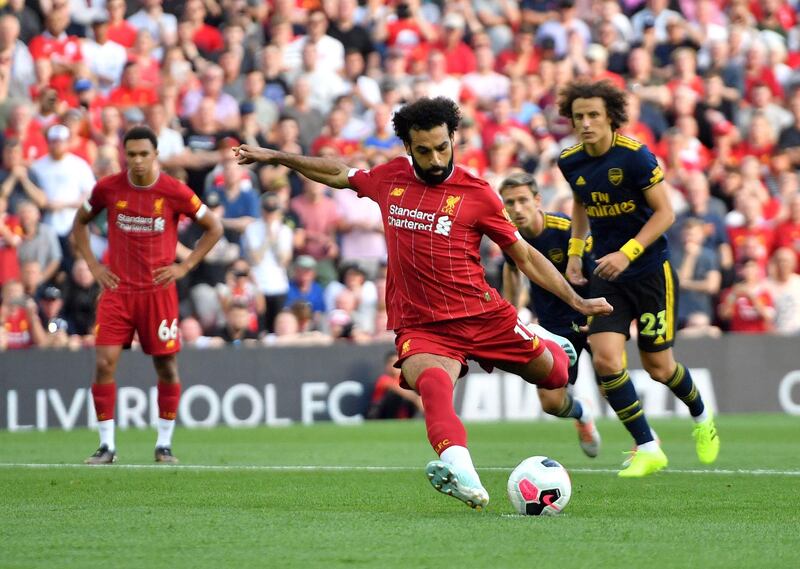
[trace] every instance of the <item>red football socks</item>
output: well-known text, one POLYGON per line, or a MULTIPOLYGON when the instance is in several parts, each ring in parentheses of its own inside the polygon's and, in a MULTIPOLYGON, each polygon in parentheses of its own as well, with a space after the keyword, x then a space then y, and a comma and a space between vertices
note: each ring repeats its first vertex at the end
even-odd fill
POLYGON ((113 381, 109 383, 93 383, 91 388, 97 419, 99 421, 105 421, 114 419, 116 392, 116 383, 113 381))
POLYGON ((456 414, 453 404, 453 383, 448 373, 440 368, 428 368, 419 375, 416 384, 416 388, 421 397, 425 412, 425 420, 429 441, 437 455, 450 446, 459 446, 466 447, 467 440, 466 431, 462 423, 456 414))
POLYGON ((181 390, 181 383, 171 383, 159 382, 157 386, 158 394, 157 398, 159 410, 159 417, 162 419, 175 420, 177 413, 181 390))

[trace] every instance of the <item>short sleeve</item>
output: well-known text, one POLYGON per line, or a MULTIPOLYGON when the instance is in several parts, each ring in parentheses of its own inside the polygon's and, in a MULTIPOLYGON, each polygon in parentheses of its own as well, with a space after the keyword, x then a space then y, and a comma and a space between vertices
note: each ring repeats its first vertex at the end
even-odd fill
POLYGON ((106 208, 106 202, 107 190, 98 182, 92 189, 88 199, 84 204, 84 209, 90 213, 96 214, 106 208))
POLYGON ((644 144, 640 149, 632 154, 633 170, 632 172, 633 178, 632 182, 635 188, 644 191, 654 186, 664 180, 664 174, 654 155, 644 144))
POLYGON ((348 172, 348 180, 351 188, 354 189, 359 197, 367 197, 377 202, 377 186, 375 173, 371 170, 364 170, 355 168, 351 168, 348 172))
POLYGON ((176 186, 176 196, 173 206, 176 212, 183 214, 194 219, 199 219, 206 212, 206 207, 199 198, 189 187, 179 182, 176 186))
POLYGON ((512 245, 519 240, 520 236, 516 227, 511 220, 504 206, 500 197, 489 185, 484 182, 480 186, 484 195, 479 199, 482 206, 478 216, 477 223, 478 228, 500 247, 504 249, 512 245))

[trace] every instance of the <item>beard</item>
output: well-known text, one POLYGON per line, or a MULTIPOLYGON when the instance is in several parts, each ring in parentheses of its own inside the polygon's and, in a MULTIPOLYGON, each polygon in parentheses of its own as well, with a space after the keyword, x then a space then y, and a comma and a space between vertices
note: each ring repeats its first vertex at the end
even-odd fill
POLYGON ((436 169, 423 169, 416 160, 412 152, 411 156, 413 168, 417 176, 423 181, 429 185, 437 185, 442 183, 449 177, 453 170, 454 166, 454 153, 452 154, 447 166, 442 171, 436 171, 436 169))

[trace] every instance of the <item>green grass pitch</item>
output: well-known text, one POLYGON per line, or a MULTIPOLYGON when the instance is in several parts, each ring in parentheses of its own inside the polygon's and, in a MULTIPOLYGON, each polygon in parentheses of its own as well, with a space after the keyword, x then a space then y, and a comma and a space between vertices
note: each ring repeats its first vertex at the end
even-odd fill
POLYGON ((421 421, 371 423, 349 428, 328 424, 271 429, 176 430, 174 451, 182 462, 176 468, 152 464, 153 431, 126 431, 117 433, 118 465, 86 468, 79 463, 98 446, 95 432, 0 433, 0 568, 222 568, 231 567, 308 568, 356 567, 403 568, 648 568, 800 568, 800 418, 775 415, 727 415, 717 419, 723 445, 719 461, 706 468, 695 459, 689 420, 652 421, 671 461, 668 471, 643 480, 620 480, 614 474, 631 442, 618 421, 601 421, 604 449, 594 461, 581 455, 573 426, 567 422, 469 424, 470 448, 492 502, 480 513, 431 489, 422 468, 433 457, 421 421), (562 516, 538 519, 513 515, 504 489, 509 472, 522 458, 539 454, 554 457, 571 470, 573 498, 562 516))

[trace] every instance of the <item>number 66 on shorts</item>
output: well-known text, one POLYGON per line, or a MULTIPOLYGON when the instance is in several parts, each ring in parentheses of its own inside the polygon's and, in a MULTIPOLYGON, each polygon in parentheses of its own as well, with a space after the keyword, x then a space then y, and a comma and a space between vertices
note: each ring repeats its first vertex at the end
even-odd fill
POLYGON ((149 355, 168 355, 180 351, 180 340, 178 326, 178 301, 175 286, 165 288, 145 293, 139 292, 121 292, 114 290, 106 290, 101 295, 97 312, 97 345, 115 345, 130 346, 136 332, 144 352, 149 355))

